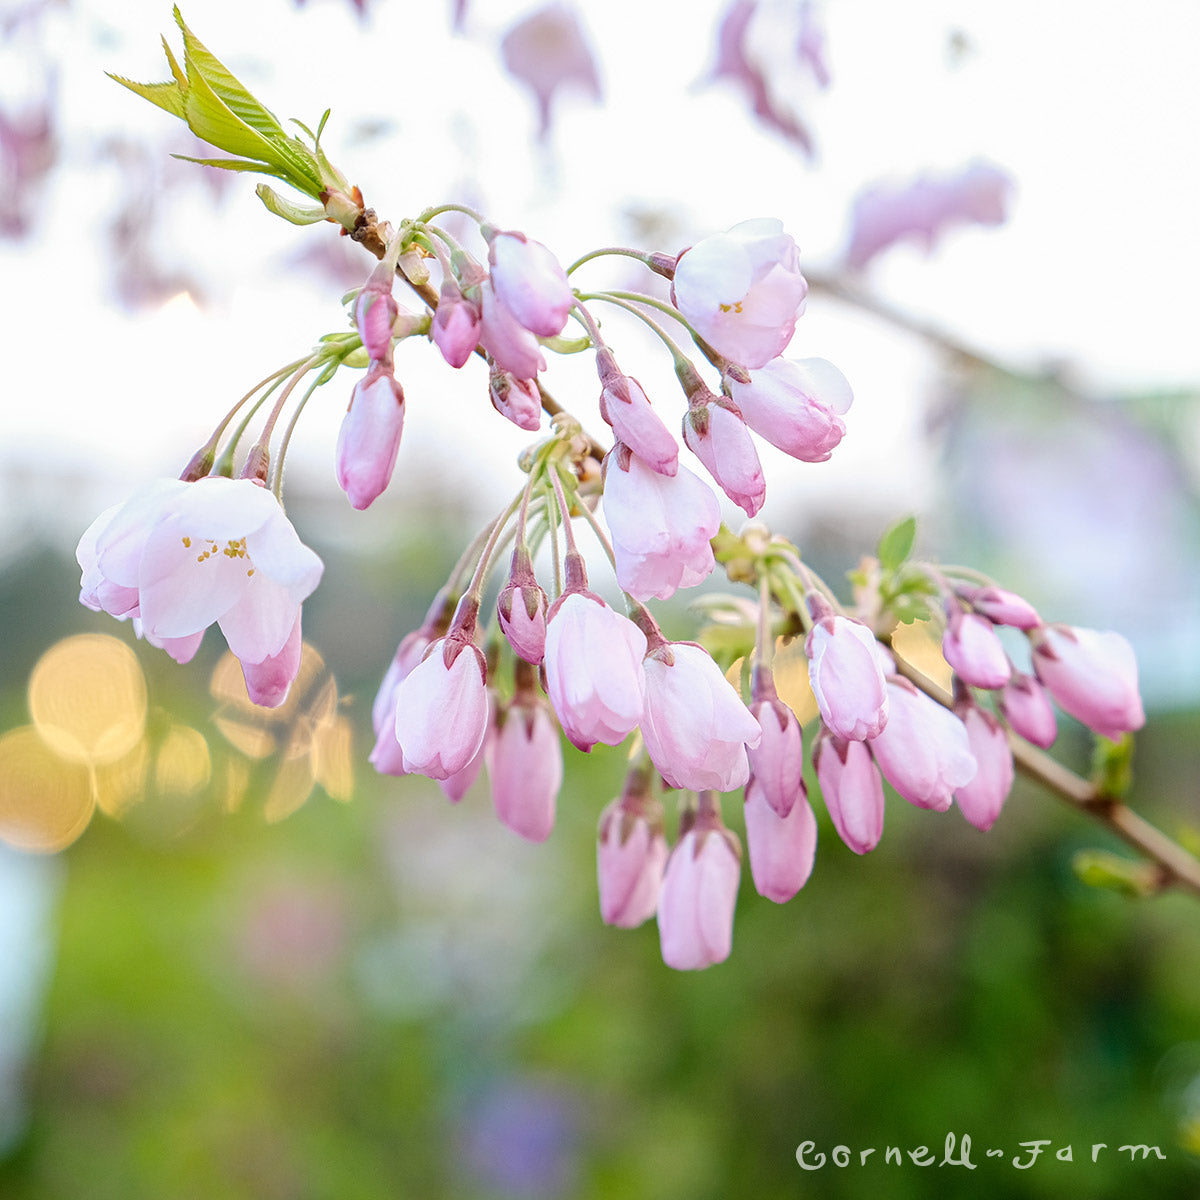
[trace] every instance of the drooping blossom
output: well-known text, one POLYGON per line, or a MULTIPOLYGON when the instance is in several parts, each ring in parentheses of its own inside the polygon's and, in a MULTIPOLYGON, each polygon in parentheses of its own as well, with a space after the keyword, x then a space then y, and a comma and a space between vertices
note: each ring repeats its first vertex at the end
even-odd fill
POLYGON ((974 610, 996 624, 1028 630, 1041 624, 1041 618, 1032 605, 1022 597, 1008 590, 993 586, 972 589, 958 589, 959 595, 970 603, 974 610))
POLYGON ((636 380, 616 372, 613 378, 603 386, 599 404, 601 416, 613 429, 616 439, 625 445, 656 473, 669 476, 675 475, 678 467, 678 446, 676 440, 656 413, 644 391, 636 380))
POLYGON ((392 329, 399 311, 391 289, 395 269, 389 269, 386 274, 374 272, 355 300, 354 309, 355 324, 371 362, 390 361, 392 329))
POLYGON ((598 821, 597 870, 601 918, 607 924, 622 928, 635 928, 656 913, 668 849, 663 832, 661 805, 648 797, 645 771, 633 771, 621 796, 605 807, 598 821))
POLYGON ((597 104, 603 96, 594 58, 574 9, 562 3, 553 3, 516 23, 502 38, 501 51, 506 70, 532 91, 539 110, 538 138, 544 140, 550 129, 554 99, 561 88, 569 87, 587 92, 597 104))
POLYGON ((1023 673, 1015 671, 1003 688, 999 700, 1000 711, 1014 732, 1033 744, 1043 748, 1049 748, 1057 738, 1057 720, 1051 703, 1045 689, 1037 679, 1023 673))
POLYGON ((534 692, 531 679, 528 690, 519 690, 512 703, 499 714, 495 736, 487 746, 486 759, 492 797, 498 817, 510 829, 528 841, 543 842, 549 835, 554 825, 556 801, 563 775, 561 740, 547 704, 534 692))
POLYGON ((875 648, 876 640, 870 629, 860 622, 830 612, 816 618, 806 640, 810 684, 825 726, 836 736, 850 740, 861 740, 877 736, 889 720, 888 692, 875 648))
POLYGON ((355 509, 364 510, 387 488, 393 473, 402 434, 405 411, 404 392, 389 367, 376 363, 354 387, 349 408, 340 427, 336 455, 338 482, 355 509))
POLYGON ((645 706, 640 728, 649 756, 670 786, 695 790, 728 791, 744 785, 749 777, 747 746, 759 744, 763 730, 705 649, 692 642, 663 642, 651 646, 644 660, 645 706))
POLYGON ((1032 633, 1033 663, 1038 678, 1062 709, 1102 736, 1115 740, 1144 726, 1145 717, 1138 686, 1136 657, 1128 641, 1118 633, 1050 624, 1032 633))
POLYGON ((547 609, 547 595, 536 580, 527 546, 518 545, 513 554, 509 581, 499 594, 497 605, 498 617, 502 631, 515 653, 525 661, 536 665, 542 662, 545 652, 547 609))
POLYGON ((752 778, 757 784, 762 796, 779 817, 786 817, 797 799, 804 796, 802 731, 794 712, 779 699, 771 671, 760 666, 755 672, 750 710, 763 732, 758 745, 747 749, 752 778))
POLYGON ((724 826, 713 793, 702 793, 700 807, 690 828, 682 835, 667 860, 657 912, 662 957, 667 966, 681 970, 697 970, 725 960, 731 951, 733 918, 740 876, 741 849, 737 837, 724 826))
POLYGON ((470 358, 480 340, 482 316, 480 302, 466 297, 453 277, 448 277, 441 285, 438 307, 432 322, 431 336, 449 366, 460 369, 470 358))
POLYGON ((760 218, 739 223, 725 233, 710 235, 682 253, 675 266, 672 293, 673 303, 707 343, 722 355, 749 369, 760 368, 785 350, 803 310, 807 286, 799 267, 799 250, 778 219, 760 218))
POLYGON ((603 513, 611 531, 618 584, 637 600, 668 599, 678 588, 694 586, 708 577, 716 565, 710 543, 720 527, 720 510, 714 493, 699 477, 681 465, 672 477, 658 473, 618 442, 604 460, 603 513))
POLYGON ((984 616, 974 613, 966 613, 957 608, 951 613, 942 641, 942 653, 948 664, 966 684, 980 688, 993 689, 1002 687, 1011 675, 1011 664, 991 622, 984 616))
POLYGON ((496 738, 496 717, 499 710, 499 702, 493 690, 489 687, 486 691, 487 707, 487 715, 483 740, 474 755, 463 767, 444 778, 436 779, 437 786, 444 796, 453 804, 460 802, 478 778, 486 760, 486 755, 496 738))
POLYGON ((752 777, 746 789, 744 810, 747 845, 752 877, 759 894, 777 903, 783 903, 792 898, 807 882, 814 864, 817 839, 817 822, 802 787, 786 815, 781 816, 769 802, 757 778, 752 777))
POLYGON ((714 480, 732 501, 740 506, 751 517, 760 510, 765 498, 766 482, 752 437, 735 405, 726 398, 713 396, 709 403, 692 405, 683 420, 684 441, 702 462, 714 480))
POLYGON ((157 645, 195 637, 215 621, 219 625, 233 654, 252 667, 281 655, 295 631, 302 604, 317 586, 324 568, 319 557, 302 543, 272 492, 251 480, 209 476, 192 483, 158 479, 94 521, 78 543, 77 558, 82 569, 81 600, 88 607, 139 620, 146 637, 157 645))
POLYGON ((548 618, 544 662, 547 690, 558 719, 569 740, 580 750, 589 751, 596 742, 617 746, 641 720, 644 706, 641 662, 646 648, 646 636, 627 618, 611 609, 600 597, 586 590, 566 591, 551 608, 548 618))
POLYGON ((494 408, 519 428, 532 432, 540 428, 542 411, 540 394, 536 381, 532 379, 518 379, 506 371, 494 366, 489 375, 489 397, 494 408))
POLYGON ((974 704, 967 704, 957 708, 966 731, 970 748, 977 764, 976 776, 955 790, 954 799, 966 819, 978 829, 985 831, 991 828, 1011 790, 1014 779, 1014 762, 1006 731, 997 719, 974 704))
POLYGON ((758 370, 748 372, 749 382, 744 384, 732 376, 727 379, 731 394, 749 428, 795 459, 807 462, 825 462, 846 433, 843 416, 851 406, 853 396, 849 383, 838 368, 824 359, 789 360, 777 357, 758 370))
POLYGON ((552 251, 543 244, 515 231, 494 233, 489 242, 490 279, 496 295, 518 322, 536 336, 552 337, 562 332, 574 299, 565 271, 552 251))
POLYGON ((881 775, 865 742, 847 740, 822 732, 814 748, 814 762, 821 791, 831 818, 841 840, 854 852, 861 855, 873 850, 882 836, 885 811, 885 802, 881 775))
POLYGON ((545 360, 535 336, 521 324, 497 296, 490 280, 485 280, 479 287, 481 314, 479 341, 500 368, 520 380, 532 379, 546 367, 545 360))
POLYGON ((291 634, 281 651, 276 655, 270 656, 255 664, 243 662, 242 668, 248 696, 251 702, 262 707, 273 708, 281 706, 286 700, 291 687, 299 672, 302 650, 301 618, 298 614, 291 634))
POLYGON ((975 778, 977 766, 963 722, 953 713, 903 679, 888 679, 889 713, 886 727, 869 741, 869 746, 885 778, 902 797, 918 807, 944 812, 950 805, 954 791, 975 778))

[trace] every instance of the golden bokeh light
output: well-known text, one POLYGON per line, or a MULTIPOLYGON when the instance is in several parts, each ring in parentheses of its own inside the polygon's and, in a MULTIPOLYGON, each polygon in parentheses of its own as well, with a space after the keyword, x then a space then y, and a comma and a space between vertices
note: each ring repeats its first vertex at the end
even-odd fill
POLYGON ((930 621, 919 621, 904 625, 900 625, 893 634, 892 643, 897 654, 927 677, 935 682, 948 692, 953 688, 953 673, 941 653, 941 630, 930 621))
POLYGON ((211 759, 207 742, 197 729, 180 725, 173 725, 162 742, 155 761, 154 775, 155 787, 160 795, 190 797, 197 794, 209 784, 212 773, 211 759))
POLYGON ((21 850, 48 853, 63 849, 77 839, 90 821, 95 806, 89 769, 78 762, 66 761, 45 741, 35 726, 20 726, 0 736, 0 839, 21 850))
POLYGON ((149 749, 144 737, 127 755, 113 763, 101 765, 93 769, 92 778, 96 806, 109 817, 119 819, 136 803, 144 798, 149 760, 149 749))
POLYGON ((63 639, 45 653, 37 663, 29 680, 28 701, 32 722, 47 745, 64 760, 92 766, 114 763, 130 753, 142 737, 147 713, 147 691, 142 671, 132 650, 118 639, 104 635, 85 634, 63 639))
POLYGON ((352 799, 354 786, 352 726, 345 716, 337 716, 319 728, 313 747, 313 757, 316 780, 332 799, 345 803, 352 799))

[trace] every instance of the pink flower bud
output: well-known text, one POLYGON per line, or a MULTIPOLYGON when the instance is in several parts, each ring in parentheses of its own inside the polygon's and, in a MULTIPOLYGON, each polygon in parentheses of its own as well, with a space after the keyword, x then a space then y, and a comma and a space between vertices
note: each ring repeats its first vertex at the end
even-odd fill
POLYGON ((488 718, 485 663, 479 647, 446 638, 433 642, 423 659, 397 687, 395 732, 407 771, 443 780, 463 769, 475 757, 485 736, 488 718))
POLYGON ((475 754, 465 766, 443 779, 436 779, 438 787, 446 798, 453 804, 460 802, 477 779, 484 764, 486 755, 496 737, 495 717, 498 710, 497 699, 492 689, 488 688, 486 694, 488 707, 484 738, 475 754))
POLYGON ((449 366, 460 369, 470 358, 480 340, 481 332, 481 312, 479 303, 466 298, 453 278, 449 278, 442 283, 437 311, 432 321, 431 336, 449 366))
POLYGON ((489 379, 489 397, 494 408, 519 428, 533 432, 540 428, 542 411, 541 398, 536 381, 532 379, 517 379, 507 372, 493 367, 489 379))
POLYGON ((497 609, 501 629, 513 650, 525 661, 535 665, 542 663, 545 654, 547 596, 534 577, 528 552, 519 547, 513 554, 510 581, 499 595, 497 609))
POLYGON ((288 641, 277 655, 269 656, 258 663, 241 662, 248 698, 256 705, 269 708, 277 708, 285 702, 291 686, 299 673, 302 652, 301 619, 299 613, 288 641))
POLYGON ((886 726, 869 744, 883 775, 903 798, 922 808, 945 811, 950 805, 954 791, 973 780, 977 768, 964 725, 958 717, 904 680, 888 680, 889 714, 886 726))
POLYGON ((397 692, 400 684, 422 660, 431 642, 445 631, 449 616, 442 611, 445 605, 444 597, 439 596, 421 628, 406 635, 400 643, 383 679, 372 706, 372 722, 377 741, 368 759, 379 773, 391 775, 403 775, 408 773, 395 733, 397 692))
POLYGON ((614 384, 603 388, 600 400, 601 417, 612 426, 615 436, 654 471, 667 476, 675 476, 678 465, 678 447, 674 438, 653 409, 642 387, 632 378, 621 376, 623 388, 614 384))
POLYGON ((355 323, 364 347, 372 361, 390 361, 392 331, 399 309, 390 289, 376 288, 369 283, 360 292, 355 302, 354 313, 355 323))
POLYGON ((749 372, 750 382, 745 384, 729 377, 730 392, 746 423, 752 430, 792 457, 805 462, 825 462, 846 433, 842 415, 850 408, 853 397, 850 385, 837 367, 819 357, 796 361, 775 358, 758 370, 749 372))
POLYGON ((1051 625, 1033 634, 1033 663, 1038 677, 1062 709, 1102 736, 1113 739, 1142 727, 1145 717, 1138 686, 1136 657, 1128 641, 1116 632, 1051 625))
POLYGON ((732 403, 714 398, 711 403, 692 406, 683 421, 684 441, 697 456, 726 495, 750 516, 755 516, 764 502, 766 485, 758 455, 749 431, 732 403))
POLYGON ((998 720, 975 705, 969 704, 959 710, 978 769, 973 779, 955 789, 954 798, 966 819, 978 829, 986 832, 994 823, 1012 787, 1014 778, 1014 763, 1006 732, 998 720))
POLYGON ((728 791, 744 785, 750 772, 745 746, 758 744, 762 736, 761 728, 706 650, 694 643, 672 642, 650 651, 644 661, 645 685, 645 709, 640 726, 648 755, 670 786, 698 790, 728 791))
POLYGON ((337 443, 337 479, 353 507, 359 510, 367 508, 387 487, 393 472, 402 433, 405 409, 403 391, 389 369, 376 364, 355 386, 348 411, 342 422, 337 443))
POLYGON ((888 721, 888 693, 876 654, 874 634, 863 624, 839 615, 830 615, 816 621, 806 640, 810 683, 825 726, 836 736, 850 740, 861 740, 878 735, 888 721))
POLYGON ((1012 668, 1005 651, 992 625, 985 617, 956 608, 951 614, 942 642, 942 651, 946 661, 960 678, 970 686, 991 689, 1002 687, 1011 675, 1012 668))
POLYGON ((519 695, 499 717, 497 733, 487 749, 487 764, 494 806, 501 821, 521 837, 532 842, 542 842, 549 836, 554 824, 556 799, 562 780, 563 766, 560 736, 545 702, 531 692, 523 701, 519 695))
POLYGON ((492 284, 498 297, 521 325, 535 335, 550 337, 562 332, 574 299, 565 271, 551 251, 544 245, 518 232, 501 232, 490 238, 489 261, 492 284))
POLYGON ((544 664, 548 694, 565 734, 578 749, 588 751, 597 742, 617 746, 641 720, 643 712, 642 660, 646 649, 646 636, 629 619, 613 611, 598 596, 586 591, 565 592, 552 606, 548 617, 544 664))
POLYGON ((817 838, 817 824, 812 810, 802 789, 787 814, 781 817, 768 801, 758 779, 751 779, 746 791, 744 811, 747 843, 752 877, 759 894, 777 903, 783 903, 792 898, 808 880, 814 864, 817 838))
POLYGON ((681 970, 700 969, 725 960, 731 951, 733 918, 740 876, 740 847, 736 836, 723 826, 719 813, 706 817, 703 812, 697 816, 695 825, 681 838, 668 858, 658 905, 658 920, 662 957, 667 966, 681 970))
POLYGON ((854 852, 861 855, 873 850, 882 836, 885 811, 885 803, 881 776, 865 743, 860 741, 849 741, 823 733, 818 739, 814 752, 814 760, 821 791, 834 826, 843 842, 854 852))
POLYGON ((1048 748, 1056 741, 1057 727, 1055 714, 1045 690, 1036 679, 1019 672, 1015 672, 1001 693, 1000 702, 1001 712, 1013 731, 1026 740, 1042 748, 1048 748))
POLYGON ((626 795, 608 804, 600 816, 597 850, 597 870, 601 916, 604 923, 622 928, 635 928, 656 913, 668 849, 663 833, 660 805, 626 795))
POLYGON ((533 379, 546 365, 535 335, 520 324, 495 293, 491 279, 480 284, 481 316, 479 339, 498 367, 520 380, 533 379))
POLYGON ((797 799, 804 796, 802 731, 794 712, 779 699, 769 671, 756 670, 753 702, 749 710, 761 726, 762 736, 757 746, 747 750, 751 774, 766 801, 779 817, 786 817, 797 799))
POLYGON ((1015 593, 996 587, 989 586, 975 590, 961 590, 960 594, 979 613, 996 624, 1023 629, 1031 629, 1041 624, 1041 618, 1032 605, 1015 593))
POLYGON ((618 443, 605 459, 603 509, 612 537, 618 584, 637 600, 669 598, 678 588, 695 586, 709 576, 716 566, 710 542, 720 528, 720 511, 715 495, 699 477, 682 466, 671 477, 656 472, 618 443))

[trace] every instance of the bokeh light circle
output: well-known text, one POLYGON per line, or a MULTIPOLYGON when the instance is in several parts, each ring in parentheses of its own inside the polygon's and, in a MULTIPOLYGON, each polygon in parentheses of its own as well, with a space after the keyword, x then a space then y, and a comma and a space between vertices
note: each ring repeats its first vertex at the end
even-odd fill
POLYGON ((68 762, 59 757, 32 726, 21 726, 0 736, 0 839, 21 850, 49 853, 60 850, 75 840, 88 825, 95 807, 89 769, 76 762, 68 762))

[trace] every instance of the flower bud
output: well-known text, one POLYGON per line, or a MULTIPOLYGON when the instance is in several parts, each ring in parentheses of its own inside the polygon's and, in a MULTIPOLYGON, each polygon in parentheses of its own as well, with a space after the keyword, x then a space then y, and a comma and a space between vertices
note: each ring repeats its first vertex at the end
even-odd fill
POLYGON ((391 356, 391 341, 393 324, 400 311, 391 291, 390 284, 377 288, 369 281, 356 298, 354 309, 355 323, 364 347, 371 361, 389 361, 391 356))
POLYGON ((503 632, 513 650, 525 661, 535 665, 542 663, 545 654, 547 597, 534 576, 528 550, 518 546, 513 555, 510 581, 500 593, 497 605, 498 618, 503 632))
POLYGON ((1145 718, 1138 687, 1136 658, 1128 641, 1118 633, 1051 625, 1033 634, 1033 664, 1038 677, 1062 709, 1102 736, 1116 740, 1125 732, 1141 729, 1145 718))
POLYGON ((814 863, 817 838, 817 826, 815 817, 801 786, 801 791, 784 817, 780 815, 769 802, 759 781, 752 777, 746 789, 744 810, 747 842, 752 878, 759 894, 777 903, 783 903, 792 898, 808 880, 814 863))
POLYGON ((355 386, 348 411, 342 422, 337 443, 337 476, 339 484, 355 509, 366 509, 387 487, 392 475, 402 434, 405 408, 403 391, 389 369, 376 363, 355 386))
POLYGON ((849 741, 823 732, 818 738, 814 751, 814 761, 823 798, 839 837, 855 854, 866 854, 878 844, 883 831, 885 803, 881 777, 865 742, 849 741))
POLYGON ((553 828, 557 795, 562 782, 563 768, 561 741, 547 704, 531 691, 524 694, 519 693, 510 706, 500 714, 496 736, 487 744, 486 759, 493 801, 498 817, 510 829, 530 842, 544 842, 553 828))
POLYGON ((453 278, 446 278, 441 287, 438 307, 432 322, 431 336, 449 366, 460 369, 470 358, 480 340, 481 332, 481 312, 479 302, 466 298, 453 278))
POLYGON ((959 677, 968 685, 989 689, 1001 688, 1011 675, 1012 668, 1004 649, 992 625, 985 617, 956 608, 952 611, 942 642, 942 652, 947 662, 959 677))
POLYGON ((954 799, 968 821, 982 831, 988 830, 995 821, 1012 787, 1014 778, 1014 763, 1006 731, 994 717, 973 704, 967 704, 958 710, 967 733, 970 749, 977 763, 975 777, 955 790, 954 799))
POLYGON ((678 468, 678 447, 674 438, 653 409, 644 391, 635 379, 618 375, 618 379, 603 388, 600 400, 601 417, 612 426, 615 436, 655 472, 667 476, 674 476, 678 468))
POLYGON ((804 797, 802 731, 794 712, 779 699, 770 671, 758 667, 755 672, 754 698, 749 710, 759 724, 763 735, 758 745, 747 750, 752 777, 767 803, 781 819, 786 817, 797 799, 804 797))
POLYGON ((999 704, 1001 712, 1013 731, 1026 740, 1042 748, 1048 748, 1056 741, 1057 725, 1053 708, 1043 686, 1034 678, 1015 671, 1001 693, 999 704))
POLYGON ((810 683, 824 723, 832 734, 848 740, 861 740, 879 735, 888 720, 888 693, 876 653, 874 635, 863 623, 830 613, 816 620, 806 639, 810 683))
POLYGON ((697 456, 726 495, 752 517, 760 510, 765 498, 766 482, 753 440, 740 414, 731 401, 714 397, 709 402, 692 405, 683 421, 683 440, 697 456))
POLYGON ((634 795, 627 786, 625 795, 607 805, 598 822, 597 869, 601 916, 604 923, 622 928, 635 928, 656 913, 668 849, 662 827, 661 806, 645 797, 644 787, 634 795))
POLYGON ((480 286, 481 318, 479 341, 499 367, 517 379, 526 380, 534 378, 546 365, 536 337, 520 324, 495 293, 492 282, 486 279, 480 286))
POLYGON ((521 325, 535 335, 550 337, 562 332, 574 300, 565 271, 552 252, 544 245, 518 232, 501 232, 490 238, 489 261, 492 284, 498 297, 521 325))
POLYGON ((1022 629, 1031 629, 1041 624, 1041 618, 1032 605, 1017 594, 998 587, 989 586, 977 589, 960 589, 959 594, 970 603, 973 609, 994 623, 1022 629))
POLYGON ((489 397, 494 408, 519 428, 529 431, 536 431, 540 428, 542 411, 540 394, 536 381, 532 379, 518 379, 509 373, 493 366, 489 379, 489 397))

